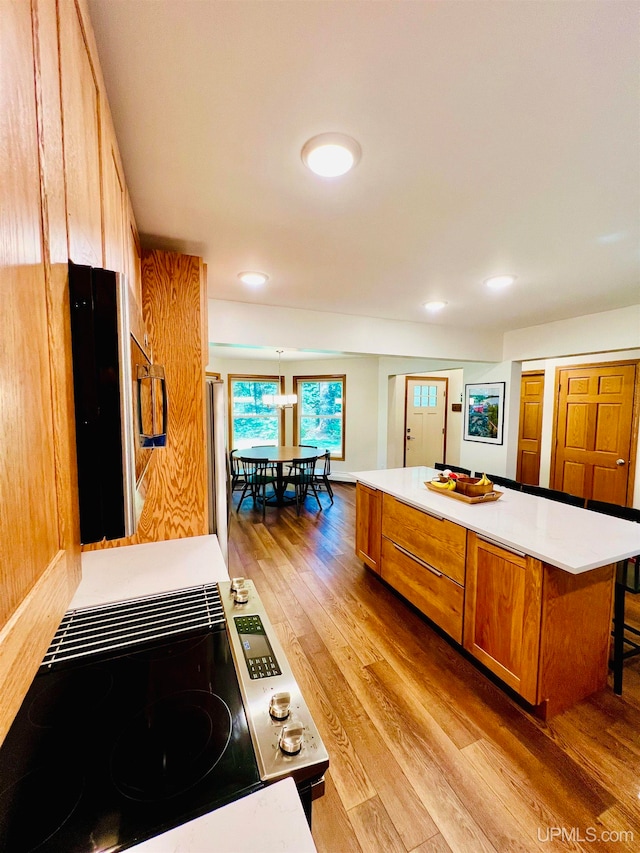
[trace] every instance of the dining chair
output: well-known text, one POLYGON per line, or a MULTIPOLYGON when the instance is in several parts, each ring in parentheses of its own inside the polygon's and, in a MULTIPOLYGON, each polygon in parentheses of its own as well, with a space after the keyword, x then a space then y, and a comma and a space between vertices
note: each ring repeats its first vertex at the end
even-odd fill
POLYGON ((522 484, 521 489, 523 493, 529 494, 570 505, 578 507, 584 508, 585 504, 585 499, 562 491, 534 485, 522 484))
POLYGON ((266 489, 269 484, 275 490, 276 476, 272 464, 266 459, 249 459, 240 457, 244 474, 244 485, 236 511, 238 512, 246 496, 253 498, 254 508, 258 502, 262 504, 262 518, 265 519, 265 511, 267 498, 266 489))
POLYGON ((293 485, 295 490, 295 499, 297 516, 299 516, 301 508, 307 496, 309 489, 311 489, 316 499, 320 512, 323 508, 319 498, 314 480, 314 474, 317 457, 305 459, 293 459, 288 471, 285 488, 289 485, 293 485))
MULTIPOLYGON (((495 475, 487 473, 486 475, 488 479, 495 484, 514 490, 520 491, 522 488, 522 484, 516 480, 499 475, 495 475)), ((476 472, 475 477, 482 477, 484 472, 476 472)))
MULTIPOLYGON (((627 592, 635 595, 640 593, 640 555, 636 555, 618 563, 614 590, 613 639, 613 655, 611 665, 614 681, 614 693, 620 695, 622 691, 624 661, 640 654, 640 629, 625 622, 625 601, 627 592), (626 651, 625 645, 629 647, 626 651)), ((640 523, 640 510, 615 504, 588 499, 586 505, 587 509, 638 523, 640 523)))
POLYGON ((334 503, 333 492, 329 477, 331 471, 330 464, 330 451, 326 450, 322 456, 318 457, 318 461, 322 460, 322 465, 314 469, 314 483, 317 488, 325 488, 332 504, 334 503))
POLYGON ((231 479, 231 492, 232 492, 243 487, 244 483, 244 473, 241 460, 237 456, 237 448, 228 452, 229 468, 231 479))
POLYGON ((459 473, 469 476, 471 476, 471 472, 470 469, 465 468, 448 464, 449 463, 434 463, 433 467, 437 470, 451 470, 452 472, 459 473))

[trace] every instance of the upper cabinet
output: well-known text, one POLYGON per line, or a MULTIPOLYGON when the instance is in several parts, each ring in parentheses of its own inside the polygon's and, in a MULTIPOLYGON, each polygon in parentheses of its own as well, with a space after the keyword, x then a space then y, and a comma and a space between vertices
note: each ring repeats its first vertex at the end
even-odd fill
MULTIPOLYGON (((102 158, 101 137, 101 97, 96 70, 96 57, 91 55, 88 36, 88 20, 84 20, 79 7, 73 0, 66 0, 59 4, 60 66, 62 101, 69 257, 75 263, 101 267, 103 262, 101 163, 102 158)), ((110 185, 113 177, 107 175, 110 185)))

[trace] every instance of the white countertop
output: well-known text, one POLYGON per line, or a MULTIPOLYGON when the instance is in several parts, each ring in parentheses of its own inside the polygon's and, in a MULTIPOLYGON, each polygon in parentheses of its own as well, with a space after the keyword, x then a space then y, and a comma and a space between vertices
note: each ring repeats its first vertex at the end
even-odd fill
POLYGON ((239 800, 142 843, 134 848, 137 853, 285 853, 316 853, 316 848, 299 800, 295 784, 290 777, 239 800))
POLYGON ((212 534, 202 536, 168 540, 144 544, 110 548, 82 552, 82 579, 68 609, 87 607, 115 601, 146 596, 182 588, 230 579, 216 536, 212 534))
POLYGON ((503 495, 499 500, 485 504, 469 504, 428 490, 423 483, 442 473, 426 466, 357 472, 352 475, 364 484, 387 493, 421 510, 426 510, 504 545, 525 553, 573 574, 578 574, 640 553, 640 524, 500 487, 503 495))

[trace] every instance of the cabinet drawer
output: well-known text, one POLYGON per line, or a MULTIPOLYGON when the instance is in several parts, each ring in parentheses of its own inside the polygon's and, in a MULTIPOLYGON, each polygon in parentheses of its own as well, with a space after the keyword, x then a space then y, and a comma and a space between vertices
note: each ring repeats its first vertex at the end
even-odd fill
POLYGON ((433 516, 405 504, 384 493, 383 504, 382 531, 384 535, 463 586, 465 581, 466 529, 450 521, 433 516))
POLYGON ((383 537, 382 546, 381 577, 456 641, 462 643, 462 633, 464 598, 464 589, 446 576, 427 569, 409 555, 405 554, 390 540, 383 537))

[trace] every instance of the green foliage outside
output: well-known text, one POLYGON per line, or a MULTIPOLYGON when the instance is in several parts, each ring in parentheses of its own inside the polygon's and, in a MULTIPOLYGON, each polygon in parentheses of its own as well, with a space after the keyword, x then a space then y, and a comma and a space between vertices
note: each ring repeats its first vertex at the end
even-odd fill
POLYGON ((342 451, 342 420, 343 390, 341 382, 333 381, 305 381, 300 383, 301 395, 301 406, 300 427, 301 443, 317 445, 320 450, 329 450, 336 455, 340 455, 342 451))
POLYGON ((278 383, 274 381, 265 381, 237 380, 232 383, 233 441, 234 447, 242 448, 250 446, 255 443, 279 443, 279 418, 275 407, 267 405, 263 402, 263 395, 279 393, 278 383))
MULTIPOLYGON (((300 443, 317 445, 320 451, 328 449, 335 455, 340 455, 342 450, 342 383, 334 381, 305 381, 300 384, 300 443)), ((279 393, 278 382, 272 381, 235 380, 232 387, 233 402, 232 407, 234 447, 247 447, 255 443, 279 443, 279 418, 277 409, 263 402, 263 395, 279 393)))

